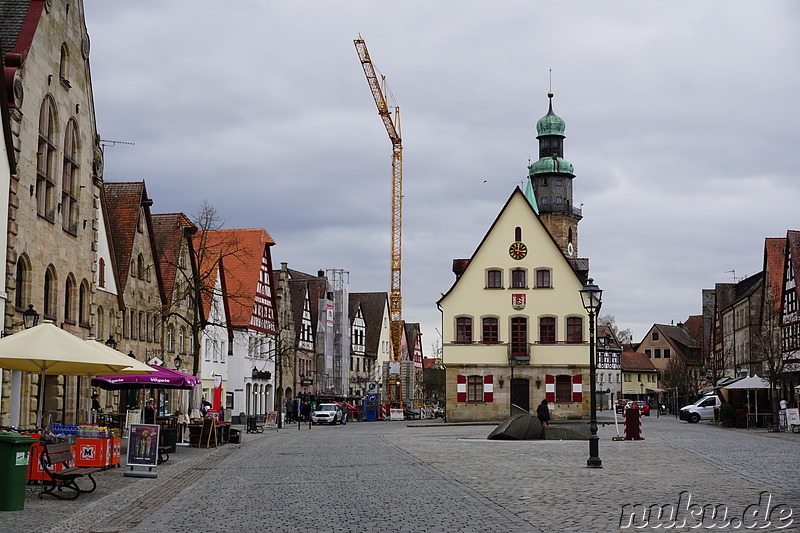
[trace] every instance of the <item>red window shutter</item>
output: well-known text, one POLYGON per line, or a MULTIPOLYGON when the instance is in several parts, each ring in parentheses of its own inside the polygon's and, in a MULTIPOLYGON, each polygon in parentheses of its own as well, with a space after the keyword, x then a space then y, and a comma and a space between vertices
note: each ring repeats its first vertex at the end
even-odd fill
POLYGON ((555 402, 555 376, 547 374, 545 377, 545 399, 549 402, 555 402))
POLYGON ((466 391, 467 383, 467 377, 464 375, 457 375, 457 402, 467 402, 467 389, 466 391))
POLYGON ((582 374, 577 374, 572 377, 573 388, 572 399, 573 402, 582 402, 582 374))
POLYGON ((485 375, 484 378, 483 396, 484 402, 493 402, 493 375, 485 375))

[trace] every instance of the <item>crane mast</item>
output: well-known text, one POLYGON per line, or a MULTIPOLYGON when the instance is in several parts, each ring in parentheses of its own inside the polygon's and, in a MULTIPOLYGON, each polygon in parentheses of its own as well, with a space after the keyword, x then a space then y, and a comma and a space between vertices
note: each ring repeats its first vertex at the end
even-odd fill
POLYGON ((399 127, 399 107, 394 108, 395 119, 393 120, 379 80, 371 60, 364 40, 360 36, 354 42, 359 58, 381 118, 392 145, 392 198, 391 221, 391 289, 389 297, 390 329, 392 352, 388 381, 389 402, 402 402, 402 391, 400 371, 402 335, 401 253, 402 221, 402 144, 399 127))

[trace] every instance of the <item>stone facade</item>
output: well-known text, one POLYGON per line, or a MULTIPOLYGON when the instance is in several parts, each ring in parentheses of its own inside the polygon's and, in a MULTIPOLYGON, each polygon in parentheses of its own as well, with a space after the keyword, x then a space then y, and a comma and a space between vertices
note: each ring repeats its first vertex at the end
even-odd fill
MULTIPOLYGON (((82 2, 31 3, 27 21, 39 19, 37 24, 23 26, 13 42, 4 42, 12 54, 13 76, 10 107, 11 128, 18 172, 10 187, 6 286, 8 295, 4 318, 5 333, 12 333, 22 328, 22 312, 31 304, 43 318, 82 338, 90 336, 94 319, 94 301, 97 220, 102 163, 96 131, 88 60, 89 42, 83 16, 82 2)), ((88 406, 89 398, 80 394, 78 377, 47 377, 45 395, 55 420, 73 421, 77 409, 88 406)), ((23 375, 21 425, 30 424, 36 409, 35 390, 36 376, 23 375)), ((10 406, 4 393, 2 411, 7 414, 10 406)))

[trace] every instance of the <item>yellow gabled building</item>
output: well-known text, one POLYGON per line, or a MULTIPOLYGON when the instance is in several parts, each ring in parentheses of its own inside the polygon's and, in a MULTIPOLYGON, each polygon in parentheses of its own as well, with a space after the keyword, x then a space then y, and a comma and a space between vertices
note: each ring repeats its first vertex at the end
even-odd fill
POLYGON ((577 224, 581 217, 580 211, 572 207, 572 165, 563 160, 564 122, 553 113, 551 104, 549 113, 537 123, 541 159, 530 165, 528 190, 515 189, 470 259, 454 259, 455 282, 438 302, 443 318, 443 361, 446 371, 447 419, 454 422, 504 419, 510 414, 511 403, 532 412, 544 398, 549 401, 553 419, 587 418, 590 406, 589 381, 589 341, 588 318, 579 293, 588 276, 588 259, 577 259, 577 224))

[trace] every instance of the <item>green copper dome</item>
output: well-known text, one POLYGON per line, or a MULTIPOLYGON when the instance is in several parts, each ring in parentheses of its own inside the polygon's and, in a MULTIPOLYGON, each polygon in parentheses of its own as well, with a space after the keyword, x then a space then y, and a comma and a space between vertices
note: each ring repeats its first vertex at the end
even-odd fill
POLYGON ((547 94, 550 101, 548 113, 538 121, 536 125, 538 137, 553 135, 564 137, 565 127, 565 123, 563 119, 559 117, 553 112, 552 103, 553 93, 551 92, 547 94))
POLYGON ((533 175, 551 173, 563 173, 574 174, 574 168, 572 164, 560 157, 551 157, 544 157, 533 163, 529 167, 529 175, 533 175))

